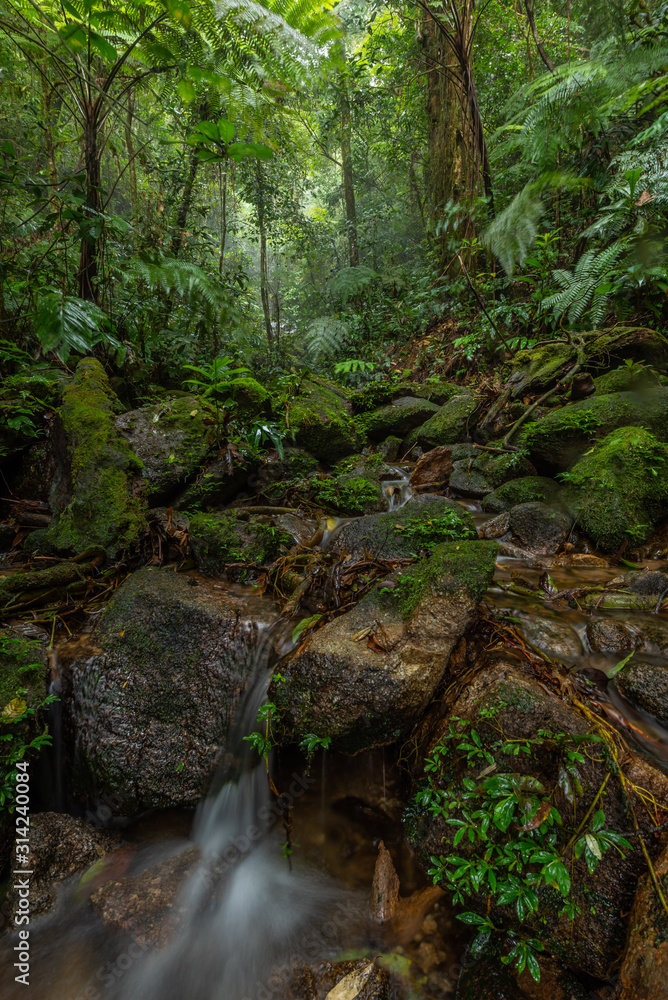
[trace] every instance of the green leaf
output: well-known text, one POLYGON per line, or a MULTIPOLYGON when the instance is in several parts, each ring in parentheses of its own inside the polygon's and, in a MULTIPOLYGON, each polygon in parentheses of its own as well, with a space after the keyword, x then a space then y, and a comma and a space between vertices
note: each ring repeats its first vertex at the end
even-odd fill
POLYGON ((251 157, 263 159, 268 159, 274 157, 274 152, 270 147, 260 144, 253 144, 238 142, 231 144, 228 148, 228 155, 237 162, 246 157, 251 157))
POLYGON ((635 651, 636 650, 632 650, 623 660, 619 662, 607 672, 608 679, 615 676, 621 671, 634 655, 635 651))
POLYGON ((224 118, 220 118, 217 124, 221 140, 226 143, 230 143, 234 138, 235 132, 236 130, 235 125, 224 118))
POLYGON ((105 38, 96 32, 90 30, 89 35, 91 46, 106 60, 111 63, 115 63, 118 58, 118 54, 116 48, 105 38))
POLYGON ((166 9, 171 18, 187 30, 189 29, 192 21, 192 11, 189 4, 184 0, 166 0, 166 9))
POLYGON ((215 123, 205 120, 203 120, 195 126, 193 134, 200 133, 206 140, 217 143, 221 141, 221 135, 217 125, 215 123))
POLYGON ((495 806, 493 816, 493 821, 496 827, 502 832, 506 832, 513 819, 515 808, 517 801, 513 796, 502 800, 495 806))
POLYGON ((292 643, 297 643, 300 637, 303 633, 321 620, 323 616, 322 614, 316 614, 308 618, 303 619, 299 622, 293 631, 292 638, 292 643))
POLYGON ((177 91, 182 100, 186 103, 192 103, 196 98, 196 92, 195 88, 191 82, 185 79, 181 79, 177 84, 177 91))
POLYGON ((588 848, 595 857, 599 860, 601 860, 603 855, 598 841, 591 833, 585 833, 585 841, 588 848))

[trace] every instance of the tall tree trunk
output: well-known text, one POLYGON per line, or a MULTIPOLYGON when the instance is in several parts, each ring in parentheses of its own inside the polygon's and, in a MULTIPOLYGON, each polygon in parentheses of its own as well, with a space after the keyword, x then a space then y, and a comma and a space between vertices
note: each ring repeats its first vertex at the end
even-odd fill
POLYGON ((219 275, 222 279, 224 264, 224 258, 227 228, 227 197, 228 179, 227 162, 224 169, 219 163, 218 170, 219 202, 221 221, 220 249, 219 258, 219 275))
MULTIPOLYGON (((438 14, 425 3, 421 4, 424 13, 422 34, 427 82, 428 142, 427 185, 431 193, 430 213, 443 256, 445 255, 446 237, 444 230, 446 222, 445 206, 450 202, 467 206, 484 192, 493 212, 493 196, 490 169, 482 119, 478 103, 470 56, 475 25, 475 0, 446 0, 438 14)), ((470 215, 460 223, 460 236, 469 238, 475 232, 470 215)))
MULTIPOLYGON (((100 163, 101 155, 98 145, 97 116, 97 108, 95 103, 89 101, 84 122, 84 156, 86 180, 86 220, 89 227, 100 221, 101 209, 101 182, 100 163)), ((100 237, 90 236, 81 240, 80 251, 80 262, 77 277, 79 297, 87 301, 98 302, 97 280, 99 269, 100 237)))
POLYGON ((137 178, 134 145, 132 130, 134 109, 135 105, 135 91, 131 90, 128 95, 127 111, 125 123, 125 137, 128 160, 128 165, 130 192, 130 197, 132 218, 136 220, 138 213, 138 199, 137 178))
POLYGON ((52 210, 57 211, 58 207, 58 196, 57 192, 59 181, 53 134, 53 111, 52 107, 53 97, 53 90, 45 73, 39 72, 42 93, 43 115, 44 130, 49 182, 51 191, 50 198, 52 210))
POLYGON ((349 256, 349 266, 354 267, 359 266, 359 255, 355 197, 351 152, 351 116, 350 107, 346 91, 344 89, 341 108, 341 146, 342 178, 349 256))
POLYGON ((175 223, 175 227, 170 246, 171 255, 177 258, 182 245, 187 221, 192 206, 193 196, 199 161, 197 150, 193 149, 190 156, 188 171, 184 185, 175 223))
POLYGON ((533 0, 525 0, 525 7, 528 19, 537 49, 542 60, 548 70, 554 75, 555 69, 554 65, 547 54, 537 29, 533 4, 533 0))
POLYGON ((260 237, 260 291, 268 346, 273 346, 273 336, 272 332, 268 277, 267 244, 265 218, 264 189, 262 170, 259 160, 256 164, 257 194, 257 205, 258 225, 260 237))

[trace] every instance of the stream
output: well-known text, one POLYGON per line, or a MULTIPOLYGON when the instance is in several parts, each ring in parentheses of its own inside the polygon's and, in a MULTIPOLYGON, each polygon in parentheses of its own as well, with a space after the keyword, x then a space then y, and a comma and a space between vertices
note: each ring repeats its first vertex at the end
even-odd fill
MULTIPOLYGON (((440 901, 407 939, 389 938, 370 917, 369 896, 380 840, 390 849, 404 897, 428 884, 402 834, 401 817, 409 787, 393 749, 370 751, 353 758, 321 750, 308 765, 294 750, 274 752, 269 768, 281 796, 272 795, 267 766, 244 738, 255 730, 258 710, 266 700, 270 676, 292 643, 280 621, 269 626, 255 651, 252 671, 226 755, 211 790, 196 810, 164 810, 139 817, 122 828, 125 854, 115 884, 122 889, 103 906, 92 909, 77 877, 62 891, 55 911, 31 922, 31 996, 37 1000, 277 1000, 289 997, 293 970, 316 962, 383 952, 410 959, 423 979, 412 996, 453 997, 466 935, 446 903, 440 901), (145 915, 151 907, 163 913, 157 927, 145 915), (284 824, 289 806, 292 818, 289 831, 284 824)), ((638 751, 668 772, 668 731, 624 698, 611 674, 621 656, 592 651, 587 628, 593 618, 628 623, 660 619, 645 612, 554 605, 540 585, 546 569, 554 592, 607 582, 620 574, 618 566, 558 564, 558 560, 499 555, 495 579, 484 600, 488 610, 514 626, 538 653, 557 661, 589 686, 589 696, 638 751)), ((62 810, 68 801, 58 709, 51 716, 54 744, 50 754, 51 809, 62 810)), ((383 485, 391 511, 408 502, 412 494, 405 469, 392 467, 383 485)), ((13 938, 3 938, 0 969, 5 984, 13 983, 13 938)), ((479 527, 491 518, 473 501, 461 500, 479 527)), ((347 519, 328 519, 322 543, 326 547, 347 519)), ((58 654, 52 654, 52 691, 59 694, 61 681, 58 654)), ((8 999, 25 995, 22 985, 12 985, 2 992, 8 999)), ((651 652, 642 657, 668 666, 668 658, 651 652)))

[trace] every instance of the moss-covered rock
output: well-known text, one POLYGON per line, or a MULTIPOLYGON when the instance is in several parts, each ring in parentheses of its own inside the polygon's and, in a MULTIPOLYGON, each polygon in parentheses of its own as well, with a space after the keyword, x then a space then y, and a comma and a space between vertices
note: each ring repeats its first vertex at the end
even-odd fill
POLYGON ((167 569, 144 568, 129 578, 115 593, 100 620, 93 637, 100 653, 80 657, 72 664, 73 716, 78 752, 74 781, 78 795, 109 794, 118 797, 120 811, 127 815, 150 807, 194 806, 207 789, 219 758, 224 753, 228 731, 246 684, 253 673, 256 647, 274 612, 248 608, 248 599, 213 586, 204 578, 189 578, 167 569))
POLYGON ((633 391, 655 388, 660 385, 659 377, 653 369, 640 364, 629 363, 621 366, 603 375, 594 378, 593 382, 597 394, 602 395, 618 392, 633 391))
POLYGON ((594 396, 552 411, 529 425, 518 436, 518 444, 523 443, 530 451, 532 457, 564 470, 595 440, 601 439, 615 429, 626 426, 642 427, 656 435, 659 440, 668 440, 668 389, 661 388, 640 392, 625 392, 594 396))
POLYGON ((368 384, 363 389, 351 392, 350 399, 355 413, 362 413, 390 403, 403 397, 414 397, 430 401, 438 406, 442 405, 454 395, 465 394, 468 390, 460 385, 437 378, 432 378, 425 382, 417 383, 407 380, 402 380, 395 382, 388 379, 368 384))
POLYGON ((334 537, 330 550, 336 554, 347 554, 353 558, 363 558, 367 551, 377 558, 388 559, 414 556, 441 542, 472 537, 476 534, 472 516, 459 504, 442 496, 424 494, 415 497, 399 509, 360 518, 342 527, 334 537))
POLYGON ((100 363, 91 357, 80 361, 73 379, 65 386, 60 414, 66 442, 66 458, 62 478, 67 481, 67 488, 59 491, 57 483, 52 491, 52 507, 56 515, 49 529, 38 533, 41 537, 36 541, 41 547, 54 549, 60 553, 78 553, 92 546, 103 546, 110 556, 137 546, 146 528, 146 504, 134 488, 142 471, 142 464, 116 426, 115 417, 118 401, 112 392, 106 375, 100 363))
POLYGON ((189 536, 191 548, 198 567, 208 574, 228 576, 236 580, 249 581, 255 576, 260 568, 268 565, 294 545, 292 536, 274 524, 272 517, 257 518, 246 520, 241 512, 229 511, 222 513, 199 513, 191 516, 189 526, 189 536))
POLYGON ((210 406, 196 396, 186 394, 122 414, 115 423, 142 464, 142 478, 145 484, 145 493, 151 506, 159 506, 170 501, 178 490, 200 469, 215 441, 215 429, 210 406))
POLYGON ((510 480, 486 495, 482 503, 483 510, 492 513, 499 513, 509 510, 516 505, 532 502, 540 502, 553 503, 562 487, 554 480, 546 477, 530 476, 524 476, 517 479, 510 480))
POLYGON ((393 402, 372 411, 360 419, 360 424, 370 439, 376 441, 382 440, 391 434, 404 437, 413 429, 423 424, 432 416, 439 411, 439 406, 424 399, 408 396, 398 398, 393 402))
POLYGON ((634 656, 622 669, 616 678, 617 686, 623 695, 636 706, 647 712, 665 727, 668 723, 668 665, 661 663, 644 662, 634 656))
POLYGON ((466 438, 472 429, 474 424, 473 418, 478 405, 477 399, 471 395, 459 395, 453 397, 441 407, 437 413, 424 423, 420 427, 416 433, 416 441, 423 446, 432 448, 441 445, 453 444, 466 438))
POLYGON ((642 427, 630 426, 614 431, 597 444, 575 464, 568 474, 563 476, 567 483, 564 498, 581 528, 605 551, 617 551, 626 540, 641 543, 649 537, 654 526, 664 517, 668 504, 668 448, 642 427))
POLYGON ((508 524, 514 538, 520 547, 544 555, 555 555, 569 537, 573 524, 573 519, 567 511, 537 502, 515 505, 508 514, 508 524))
POLYGON ((479 597, 485 591, 493 575, 497 546, 493 543, 463 541, 435 546, 432 555, 398 577, 394 590, 386 583, 364 598, 357 607, 310 634, 294 654, 281 662, 281 678, 273 683, 269 696, 277 704, 282 722, 282 739, 287 742, 310 734, 332 737, 332 745, 350 754, 391 743, 404 736, 423 713, 443 675, 451 651, 473 617, 479 597))
POLYGON ((308 450, 320 460, 331 462, 361 449, 363 442, 363 434, 352 419, 352 409, 347 393, 342 388, 317 377, 313 376, 302 380, 298 393, 289 405, 289 423, 298 445, 308 450))
POLYGON ((244 417, 249 418, 271 414, 271 394, 254 377, 247 377, 238 377, 233 385, 232 395, 239 411, 244 417))
MULTIPOLYGON (((646 869, 645 859, 637 844, 622 856, 612 849, 603 854, 592 874, 583 858, 573 856, 571 840, 581 834, 580 824, 598 808, 604 812, 606 829, 622 833, 634 828, 634 814, 641 829, 650 829, 656 821, 631 788, 647 788, 659 803, 668 796, 668 779, 659 771, 631 753, 621 766, 632 781, 623 784, 610 773, 610 757, 592 744, 582 752, 581 738, 591 731, 591 721, 572 706, 546 692, 529 667, 496 653, 477 664, 474 676, 452 702, 440 706, 424 750, 424 759, 430 758, 439 742, 453 749, 441 758, 443 766, 419 775, 415 791, 424 790, 428 776, 451 801, 459 799, 465 780, 477 785, 484 767, 496 776, 508 775, 514 783, 528 778, 542 785, 552 807, 558 808, 563 824, 553 826, 555 849, 567 862, 576 917, 571 921, 563 906, 563 899, 553 886, 543 885, 538 891, 538 909, 518 920, 514 905, 495 904, 487 889, 466 899, 466 909, 489 917, 495 925, 527 932, 543 942, 546 952, 576 972, 605 979, 620 958, 626 934, 626 924, 640 874, 646 869), (468 720, 485 750, 491 748, 496 769, 459 749, 448 740, 450 719, 468 720), (561 780, 568 752, 581 747, 577 792, 561 780), (546 733, 561 734, 553 744, 550 739, 527 745, 528 752, 509 756, 498 749, 502 739, 517 747, 546 733)), ((447 822, 448 818, 459 818, 461 805, 453 812, 428 809, 429 797, 416 797, 407 814, 409 838, 424 868, 433 867, 432 857, 481 855, 492 843, 501 848, 518 836, 518 824, 501 833, 490 823, 488 844, 454 839, 458 828, 447 822)), ((658 854, 659 843, 652 837, 648 850, 658 854)), ((505 879, 507 870, 501 861, 497 874, 505 879)), ((527 867, 517 873, 520 879, 526 878, 527 867)))

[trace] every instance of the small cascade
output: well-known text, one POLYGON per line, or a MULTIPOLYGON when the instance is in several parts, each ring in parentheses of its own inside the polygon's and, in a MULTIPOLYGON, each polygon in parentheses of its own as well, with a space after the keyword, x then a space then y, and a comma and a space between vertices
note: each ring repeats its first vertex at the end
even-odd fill
POLYGON ((65 792, 63 742, 63 723, 62 700, 63 675, 62 666, 57 650, 50 646, 48 650, 49 672, 50 679, 47 693, 55 699, 49 706, 47 720, 49 729, 52 739, 49 757, 51 764, 52 809, 59 812, 65 809, 65 792))
POLYGON ((383 480, 383 489, 388 501, 388 510, 396 510, 401 508, 413 497, 414 493, 409 484, 410 475, 406 470, 400 467, 389 467, 389 474, 394 474, 396 478, 387 478, 383 480))

